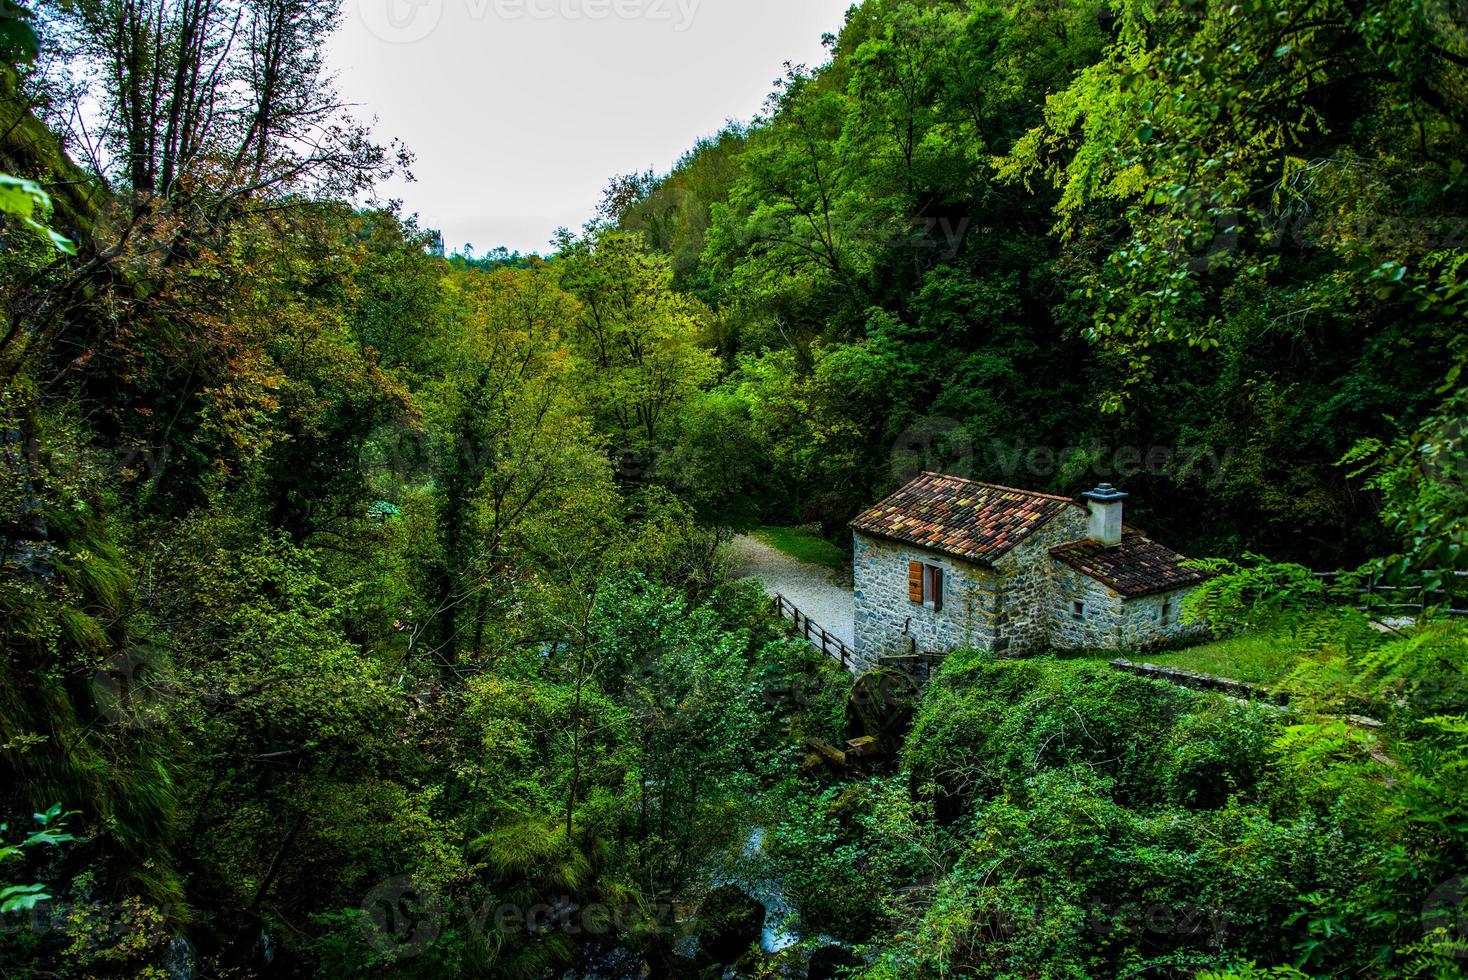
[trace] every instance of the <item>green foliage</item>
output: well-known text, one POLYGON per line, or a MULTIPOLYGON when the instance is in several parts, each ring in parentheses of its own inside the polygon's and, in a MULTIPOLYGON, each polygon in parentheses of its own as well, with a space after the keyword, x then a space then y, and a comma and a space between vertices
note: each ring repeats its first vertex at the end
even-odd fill
POLYGON ((1184 604, 1184 616, 1195 621, 1207 621, 1221 627, 1276 618, 1286 613, 1324 604, 1331 589, 1308 568, 1295 564, 1271 562, 1258 555, 1245 555, 1246 565, 1222 559, 1199 561, 1198 566, 1212 576, 1190 593, 1184 604))
MULTIPOLYGON (((1393 441, 1363 440, 1344 458, 1346 463, 1361 464, 1356 474, 1369 474, 1368 485, 1383 495, 1383 518, 1402 544, 1402 557, 1385 563, 1402 578, 1433 588, 1446 588, 1451 599, 1468 591, 1459 580, 1468 567, 1468 447, 1464 419, 1468 417, 1468 388, 1460 387, 1412 431, 1399 434, 1393 441)), ((1448 375, 1447 390, 1458 384, 1462 368, 1459 364, 1448 375)))
POLYGON ((7 9, 4 21, 0 23, 0 62, 7 64, 32 61, 40 51, 40 40, 33 26, 34 14, 29 8, 14 1, 7 9))
POLYGON ((1223 971, 1205 971, 1199 974, 1199 980, 1262 980, 1269 978, 1283 978, 1283 980, 1303 980, 1310 975, 1290 966, 1263 968, 1251 963, 1245 966, 1233 968, 1223 971))
POLYGON ((1268 708, 1256 705, 1216 703, 1183 717, 1168 733, 1158 770, 1158 782, 1168 804, 1196 809, 1219 809, 1235 794, 1253 794, 1264 780, 1269 762, 1269 744, 1277 728, 1268 708))
MULTIPOLYGON (((42 845, 55 846, 73 841, 74 837, 61 831, 69 814, 62 814, 61 807, 58 803, 43 813, 37 813, 32 816, 39 828, 15 844, 0 845, 0 865, 10 862, 22 860, 26 849, 42 845)), ((31 911, 39 903, 52 899, 45 884, 11 885, 0 882, 0 914, 31 911)), ((9 828, 4 824, 0 824, 0 835, 9 828)))
POLYGON ((1416 911, 1446 870, 1412 831, 1383 822, 1381 768, 1359 733, 1329 752, 1306 752, 1304 717, 1173 688, 1075 661, 999 661, 963 651, 949 658, 932 681, 904 755, 912 800, 936 807, 923 823, 938 835, 930 875, 885 914, 869 975, 937 976, 964 969, 995 976, 1081 976, 1223 971, 1250 958, 1299 963, 1326 971, 1354 961, 1392 975, 1413 975, 1406 946, 1416 944, 1416 911), (1390 899, 1376 895, 1388 883, 1386 853, 1431 871, 1390 899))
POLYGON ((791 66, 751 128, 702 143, 663 180, 640 174, 605 214, 671 257, 680 283, 714 305, 717 340, 769 470, 758 495, 763 523, 818 522, 833 535, 856 510, 921 466, 1066 493, 1098 478, 1146 486, 1147 528, 1196 553, 1240 553, 1262 534, 1281 556, 1315 565, 1352 566, 1411 542, 1445 568, 1457 537, 1439 489, 1404 481, 1390 533, 1362 528, 1376 500, 1339 462, 1355 445, 1390 445, 1394 419, 1430 446, 1452 439, 1430 425, 1443 366, 1413 353, 1461 343, 1462 63, 1468 55, 1461 23, 1440 3, 1329 5, 1309 18, 1274 3, 1202 3, 1165 10, 1148 4, 873 2, 856 8, 821 69, 791 66), (1406 497, 1419 495, 1447 524, 1411 516, 1406 497))
MULTIPOLYGON (((75 254, 76 248, 70 240, 54 231, 43 222, 50 211, 50 197, 36 182, 0 173, 0 214, 10 215, 23 225, 47 239, 59 250, 67 254, 75 254)), ((10 42, 9 33, 17 29, 28 30, 23 21, 7 17, 1 25, 7 33, 5 41, 10 42)))
POLYGON ((1086 765, 1112 782, 1115 797, 1137 804, 1155 797, 1154 772, 1160 762, 1163 739, 1189 701, 1187 694, 1162 683, 1140 681, 1098 664, 1070 662, 1060 664, 992 659, 967 651, 948 658, 930 684, 905 751, 905 760, 919 786, 929 787, 947 807, 961 806, 1016 790, 1032 775, 1055 768, 1086 765))
POLYGON ((689 503, 702 524, 722 529, 744 529, 756 524, 768 497, 764 451, 753 431, 750 405, 744 398, 726 389, 714 389, 691 398, 681 414, 676 442, 659 458, 654 474, 662 485, 673 489, 679 497, 689 503))
POLYGON ((663 444, 659 441, 678 408, 714 378, 718 362, 703 344, 707 313, 699 301, 671 290, 671 274, 664 259, 645 250, 635 236, 601 229, 580 240, 567 236, 558 243, 563 286, 581 302, 581 316, 572 341, 583 366, 578 378, 599 417, 617 436, 617 451, 637 456, 663 444))
POLYGON ((680 160, 671 173, 651 186, 638 186, 631 199, 615 201, 607 216, 616 218, 621 227, 640 232, 652 248, 669 255, 676 284, 680 286, 708 286, 706 282, 695 282, 710 222, 712 205, 725 203, 737 172, 738 153, 744 147, 745 133, 742 127, 731 124, 714 137, 702 140, 680 160))
POLYGON ((341 203, 389 167, 388 153, 336 113, 315 52, 337 15, 309 2, 274 31, 249 20, 277 8, 238 4, 239 37, 215 8, 164 5, 153 19, 105 2, 56 7, 68 48, 38 52, 30 16, 0 19, 0 57, 36 62, 0 72, 4 162, 0 201, 9 226, 0 284, 0 820, 15 828, 44 806, 41 832, 1 849, 0 904, 47 918, 48 934, 4 930, 0 953, 22 975, 157 975, 174 936, 188 935, 207 975, 545 976, 566 971, 591 936, 523 921, 532 907, 616 909, 615 943, 668 965, 667 917, 743 871, 753 828, 767 829, 759 859, 797 908, 802 934, 860 942, 868 976, 1454 976, 1463 946, 1451 929, 1465 861, 1465 632, 1427 607, 1410 626, 1351 611, 1367 575, 1454 592, 1465 564, 1462 416, 1465 29, 1438 0, 1159 4, 1089 0, 870 0, 852 9, 824 67, 788 66, 761 118, 701 142, 668 174, 619 177, 584 235, 561 234, 555 256, 440 257, 413 221, 341 203), (1276 685, 1292 697, 1288 713, 1140 679, 1091 660, 950 655, 923 689, 906 742, 833 776, 804 746, 846 739, 852 678, 773 619, 758 584, 722 581, 721 544, 753 527, 786 553, 837 569, 850 516, 922 467, 1068 494, 1100 478, 1134 487, 1137 523, 1195 553, 1227 554, 1186 608, 1225 637, 1157 660, 1276 685), (100 67, 101 125, 122 171, 108 186, 74 167, 26 104, 61 94, 59 70, 100 67), (399 917, 437 916, 423 949, 400 949, 399 917), (376 899, 406 880, 414 891, 383 920, 376 899), (247 64, 284 70, 263 89, 247 64), (332 118, 315 139, 289 126, 332 118), (1359 568, 1327 583, 1318 567, 1359 568))
POLYGON ((1320 583, 1265 564, 1235 572, 1213 594, 1255 598, 1234 608, 1251 616, 1257 625, 1274 627, 1275 642, 1287 643, 1299 659, 1280 685, 1292 694, 1288 722, 1273 739, 1273 750, 1300 797, 1374 843, 1371 860, 1361 879, 1301 894, 1289 923, 1304 930, 1295 945, 1295 965, 1321 971, 1369 958, 1384 975, 1445 976, 1462 941, 1448 930, 1423 930, 1424 916, 1437 903, 1453 907, 1462 900, 1454 885, 1468 830, 1459 817, 1463 807, 1463 660, 1468 647, 1461 623, 1428 619, 1405 631, 1373 627, 1356 611, 1323 604, 1320 583), (1280 594, 1266 602, 1252 589, 1272 577, 1280 594), (1367 724, 1356 719, 1362 714, 1378 720, 1367 724))
POLYGON ((805 926, 848 940, 864 940, 933 875, 941 854, 945 835, 925 818, 925 807, 910 798, 899 780, 876 780, 836 785, 818 792, 793 792, 767 845, 773 866, 791 897, 798 903, 805 926))
MULTIPOLYGON (((1043 171, 1061 188, 1056 213, 1067 236, 1085 235, 1101 201, 1120 203, 1129 237, 1087 284, 1102 302, 1094 323, 1097 336, 1141 344, 1181 338, 1205 350, 1219 345, 1222 323, 1206 313, 1206 298, 1230 278, 1268 275, 1277 260, 1256 244, 1291 230, 1279 226, 1307 209, 1339 209, 1307 235, 1348 260, 1390 243, 1345 231, 1361 205, 1384 207, 1380 192, 1404 191, 1418 179, 1400 156, 1376 150, 1383 163, 1364 202, 1353 175, 1365 170, 1373 150, 1354 146, 1343 104, 1320 99, 1335 86, 1369 99, 1373 112, 1406 103, 1419 108, 1414 128, 1423 157, 1459 145, 1461 117, 1452 103, 1455 70, 1445 61, 1409 57, 1406 50, 1424 47, 1450 53, 1464 42, 1462 27, 1421 4, 1328 5, 1304 19, 1267 0, 1242 4, 1213 3, 1164 11, 1130 4, 1120 9, 1117 38, 1105 57, 1047 102, 1045 124, 1026 135, 1003 167, 1010 176, 1043 171), (1321 159, 1319 149, 1338 140, 1350 148, 1338 160, 1321 159)), ((1449 194, 1462 171, 1431 163, 1449 194)), ((1407 193, 1398 198, 1412 216, 1424 201, 1407 193)), ((1145 358, 1132 361, 1138 377, 1146 374, 1145 358)))

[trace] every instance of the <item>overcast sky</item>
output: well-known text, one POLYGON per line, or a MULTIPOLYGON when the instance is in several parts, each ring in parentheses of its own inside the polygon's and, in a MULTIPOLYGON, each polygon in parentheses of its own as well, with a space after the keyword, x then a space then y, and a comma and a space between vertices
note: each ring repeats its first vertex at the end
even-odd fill
POLYGON ((415 183, 385 187, 386 196, 403 198, 406 211, 419 213, 425 226, 440 228, 450 251, 471 242, 480 254, 495 246, 544 252, 556 227, 579 228, 591 215, 610 176, 651 168, 664 173, 699 137, 717 132, 728 118, 746 121, 757 112, 786 60, 814 65, 824 62, 821 34, 838 31, 851 0, 345 0, 345 16, 329 56, 342 93, 366 116, 376 115, 379 138, 400 137, 417 155, 415 183))

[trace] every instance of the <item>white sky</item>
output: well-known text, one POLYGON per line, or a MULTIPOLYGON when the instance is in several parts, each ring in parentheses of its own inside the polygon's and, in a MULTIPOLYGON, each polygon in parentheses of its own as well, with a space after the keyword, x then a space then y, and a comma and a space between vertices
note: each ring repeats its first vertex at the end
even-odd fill
POLYGON ((343 23, 328 55, 342 93, 364 117, 376 116, 378 138, 398 137, 417 154, 416 183, 383 187, 383 196, 403 198, 406 212, 419 212, 424 226, 440 228, 450 251, 472 242, 478 255, 499 244, 521 252, 544 251, 558 225, 578 229, 591 215, 610 176, 651 168, 662 174, 701 136, 716 133, 727 119, 746 121, 757 112, 786 60, 815 66, 825 61, 821 33, 838 31, 851 0, 345 0, 343 23))

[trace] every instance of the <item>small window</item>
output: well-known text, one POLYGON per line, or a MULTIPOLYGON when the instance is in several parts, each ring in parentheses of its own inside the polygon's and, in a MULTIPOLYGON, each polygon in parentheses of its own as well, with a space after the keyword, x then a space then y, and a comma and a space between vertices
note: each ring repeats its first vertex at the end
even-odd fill
POLYGON ((1080 601, 1074 601, 1072 608, 1072 619, 1079 621, 1083 621, 1085 617, 1085 604, 1080 601))
POLYGON ((925 602, 931 606, 935 611, 941 611, 943 603, 943 570, 938 566, 928 564, 925 568, 925 585, 924 594, 925 602))
POLYGON ((908 596, 911 603, 927 605, 935 611, 941 610, 943 602, 943 572, 941 567, 912 560, 908 565, 908 596))
POLYGON ((1166 625, 1171 622, 1172 610, 1172 604, 1170 599, 1166 599, 1162 603, 1159 616, 1161 624, 1166 625))

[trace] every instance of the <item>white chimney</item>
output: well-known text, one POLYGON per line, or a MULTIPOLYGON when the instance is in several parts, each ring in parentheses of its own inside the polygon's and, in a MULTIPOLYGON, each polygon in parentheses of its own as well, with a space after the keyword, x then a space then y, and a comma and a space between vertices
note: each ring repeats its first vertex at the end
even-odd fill
POLYGON ((1123 533, 1123 502, 1129 495, 1118 490, 1108 483, 1102 483, 1097 488, 1081 495, 1088 500, 1089 516, 1088 538, 1105 546, 1112 547, 1121 544, 1123 533))

